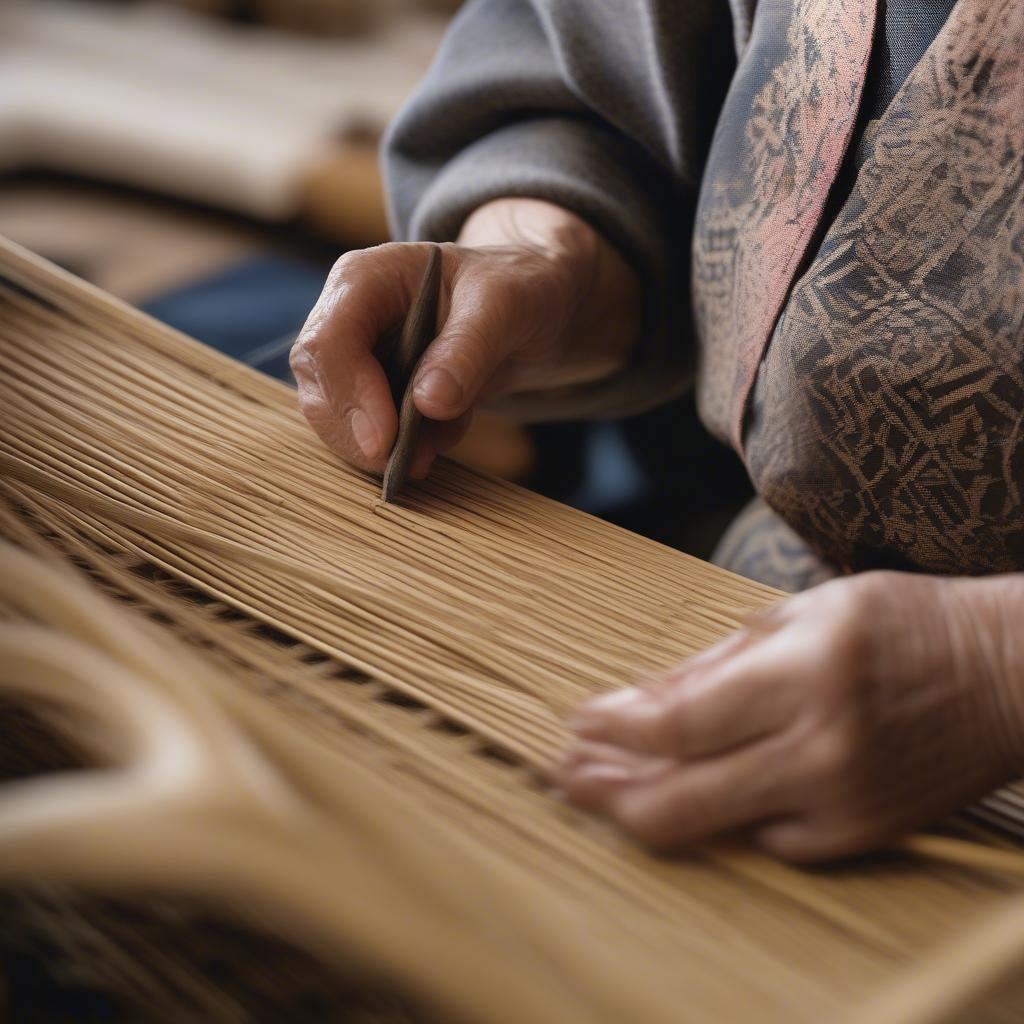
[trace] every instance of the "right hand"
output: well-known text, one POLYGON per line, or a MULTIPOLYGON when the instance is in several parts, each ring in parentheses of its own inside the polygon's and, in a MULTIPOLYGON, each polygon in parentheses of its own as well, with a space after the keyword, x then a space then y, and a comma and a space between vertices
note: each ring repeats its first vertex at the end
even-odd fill
MULTIPOLYGON (((615 250, 584 222, 563 209, 535 200, 508 199, 486 205, 468 219, 457 244, 442 244, 442 281, 437 335, 423 356, 414 381, 415 403, 425 418, 409 475, 424 478, 435 457, 455 444, 467 430, 474 408, 482 401, 508 393, 557 387, 600 378, 623 366, 638 328, 638 288, 635 277, 615 250)), ((393 243, 344 254, 337 262, 292 351, 290 362, 298 384, 300 407, 323 441, 347 462, 375 473, 382 473, 397 432, 397 414, 382 367, 372 352, 381 334, 403 320, 420 285, 430 246, 420 243, 393 243)))

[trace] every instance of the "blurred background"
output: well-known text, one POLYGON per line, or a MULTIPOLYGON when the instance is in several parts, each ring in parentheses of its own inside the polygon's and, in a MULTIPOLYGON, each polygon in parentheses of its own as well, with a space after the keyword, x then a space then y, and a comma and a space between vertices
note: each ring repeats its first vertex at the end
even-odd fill
MULTIPOLYGON (((0 232, 170 324, 274 376, 288 380, 287 353, 333 262, 343 252, 389 239, 376 151, 382 130, 427 68, 458 0, 0 0, 0 232)), ((700 429, 690 399, 621 423, 555 424, 526 428, 490 415, 480 415, 455 457, 692 553, 707 557, 718 535, 751 493, 739 461, 700 429)))

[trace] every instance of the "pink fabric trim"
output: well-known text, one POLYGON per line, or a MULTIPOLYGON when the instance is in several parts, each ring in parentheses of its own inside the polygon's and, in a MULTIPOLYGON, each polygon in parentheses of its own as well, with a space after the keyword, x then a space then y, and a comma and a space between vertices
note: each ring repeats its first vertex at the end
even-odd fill
POLYGON ((814 150, 803 153, 807 178, 803 188, 794 188, 758 226, 759 249, 767 264, 761 269, 767 283, 763 293, 741 324, 730 436, 735 449, 743 456, 743 425, 746 409, 760 361, 792 287, 794 276, 805 258, 853 134, 867 71, 877 11, 877 0, 816 0, 817 14, 816 37, 820 52, 836 62, 825 70, 831 86, 822 90, 822 99, 841 100, 841 94, 834 88, 836 80, 850 84, 847 109, 843 110, 838 103, 821 102, 817 107, 805 102, 800 107, 800 137, 814 144, 814 150))

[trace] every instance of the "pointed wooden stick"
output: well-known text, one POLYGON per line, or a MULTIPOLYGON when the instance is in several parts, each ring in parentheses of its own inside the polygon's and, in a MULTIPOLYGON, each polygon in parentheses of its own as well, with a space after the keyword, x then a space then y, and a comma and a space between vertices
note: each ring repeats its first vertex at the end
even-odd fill
POLYGON ((435 334, 441 279, 441 249, 436 245, 431 248, 429 260, 416 298, 406 318, 398 343, 385 368, 396 400, 401 394, 398 431, 384 474, 381 497, 384 502, 391 502, 405 482, 415 449, 422 415, 415 406, 413 395, 413 382, 419 361, 435 334))

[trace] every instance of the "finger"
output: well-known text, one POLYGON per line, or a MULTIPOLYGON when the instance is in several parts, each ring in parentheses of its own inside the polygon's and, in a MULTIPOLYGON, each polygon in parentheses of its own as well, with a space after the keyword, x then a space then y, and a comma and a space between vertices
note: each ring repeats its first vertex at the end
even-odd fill
POLYGON ((414 393, 417 407, 426 417, 436 420, 450 420, 462 415, 479 401, 504 362, 515 348, 529 316, 526 310, 515 308, 511 282, 503 280, 496 281, 466 274, 453 283, 451 305, 440 333, 424 354, 414 382, 414 393))
POLYGON ((647 755, 612 745, 586 741, 570 743, 564 754, 559 771, 568 774, 594 765, 614 765, 636 771, 649 766, 655 760, 659 763, 668 763, 667 759, 654 759, 647 755))
POLYGON ((658 694, 666 694, 680 681, 700 671, 708 670, 745 649, 760 639, 761 633, 748 626, 740 629, 708 648, 688 658, 668 671, 643 680, 639 685, 658 694))
POLYGON ((552 773, 552 780, 570 801, 582 808, 598 810, 607 802, 610 789, 618 785, 632 784, 671 769, 675 763, 666 759, 652 758, 614 746, 584 742, 570 746, 561 763, 552 773))
POLYGON ((607 814, 627 832, 645 844, 659 850, 672 850, 788 813, 786 786, 777 769, 778 760, 768 743, 743 748, 735 754, 691 764, 677 765, 662 775, 635 783, 623 783, 607 788, 604 805, 594 808, 607 814))
POLYGON ((728 657, 709 662, 684 672, 663 686, 627 688, 586 704, 572 724, 574 731, 583 738, 613 744, 659 756, 693 759, 718 755, 783 729, 796 714, 795 685, 798 678, 789 662, 775 658, 761 643, 753 644, 728 657))
POLYGON ((425 479, 436 457, 454 447, 462 438, 468 430, 472 421, 471 409, 455 420, 447 421, 423 421, 421 432, 410 468, 409 475, 414 479, 425 479))
POLYGON ((806 864, 832 860, 865 852, 873 848, 876 843, 875 837, 859 836, 851 831, 825 828, 812 819, 801 817, 790 817, 766 824, 754 830, 750 837, 756 846, 777 859, 797 864, 806 864))
POLYGON ((428 249, 414 245, 388 245, 346 254, 337 262, 317 303, 310 314, 292 350, 291 363, 299 389, 300 407, 325 443, 346 460, 367 470, 382 471, 397 429, 397 416, 386 377, 372 350, 381 334, 404 317, 426 264, 428 249))
POLYGON ((291 365, 298 387, 298 400, 301 411, 326 446, 350 464, 372 472, 382 472, 397 429, 397 418, 383 371, 372 357, 355 356, 346 371, 324 371, 300 351, 292 356, 291 365))

